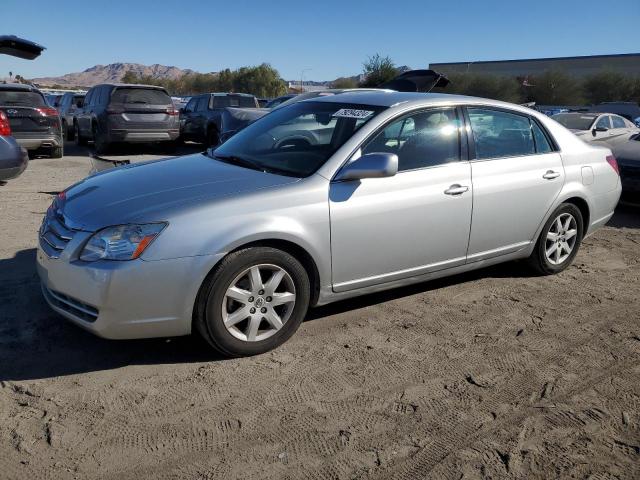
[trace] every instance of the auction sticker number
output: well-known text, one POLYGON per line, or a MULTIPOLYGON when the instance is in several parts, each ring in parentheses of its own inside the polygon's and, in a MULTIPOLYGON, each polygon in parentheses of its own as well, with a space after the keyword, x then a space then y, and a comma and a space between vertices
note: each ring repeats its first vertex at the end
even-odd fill
POLYGON ((341 109, 333 114, 333 117, 351 118, 362 119, 367 118, 375 112, 371 111, 354 109, 341 109))

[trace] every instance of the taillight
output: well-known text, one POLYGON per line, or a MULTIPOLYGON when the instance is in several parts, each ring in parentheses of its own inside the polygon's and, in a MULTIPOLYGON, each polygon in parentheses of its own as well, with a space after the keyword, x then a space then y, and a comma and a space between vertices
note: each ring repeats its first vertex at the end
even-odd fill
POLYGON ((609 164, 615 171, 618 175, 620 174, 619 171, 619 167, 616 158, 612 155, 610 155, 606 157, 606 160, 609 164))
POLYGON ((174 116, 179 115, 179 111, 172 106, 168 106, 170 107, 167 107, 166 113, 171 116, 174 116))
POLYGON ((43 116, 58 116, 58 112, 55 108, 49 107, 40 107, 35 109, 35 110, 43 116))
POLYGON ((4 112, 0 110, 0 136, 10 136, 11 134, 11 130, 8 118, 4 112))

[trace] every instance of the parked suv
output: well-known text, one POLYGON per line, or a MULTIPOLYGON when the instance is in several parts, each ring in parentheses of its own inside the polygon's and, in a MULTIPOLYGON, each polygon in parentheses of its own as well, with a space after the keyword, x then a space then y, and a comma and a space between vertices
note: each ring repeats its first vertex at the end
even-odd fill
POLYGON ((85 94, 83 93, 78 93, 68 92, 63 95, 59 103, 58 111, 61 118, 63 134, 67 140, 74 140, 74 121, 77 113, 83 105, 85 94))
MULTIPOLYGON (((202 143, 208 146, 214 146, 231 131, 236 130, 235 121, 239 114, 250 114, 251 110, 247 111, 245 109, 256 109, 260 107, 258 101, 254 95, 235 93, 208 93, 193 97, 181 111, 180 120, 180 133, 182 139, 202 143), (243 109, 235 112, 228 109, 243 109)), ((263 110, 258 116, 264 115, 263 110)))
POLYGON ((74 135, 77 143, 82 146, 92 139, 97 153, 103 153, 112 143, 139 143, 172 142, 179 137, 178 113, 170 97, 164 88, 155 86, 126 84, 101 84, 90 89, 87 93, 82 109, 76 116, 74 127, 74 135))
POLYGON ((60 119, 56 109, 48 105, 44 96, 38 89, 30 85, 8 83, 10 84, 0 84, 0 109, 6 114, 13 135, 19 144, 31 152, 41 149, 46 149, 52 158, 60 158, 63 154, 63 140, 60 119))

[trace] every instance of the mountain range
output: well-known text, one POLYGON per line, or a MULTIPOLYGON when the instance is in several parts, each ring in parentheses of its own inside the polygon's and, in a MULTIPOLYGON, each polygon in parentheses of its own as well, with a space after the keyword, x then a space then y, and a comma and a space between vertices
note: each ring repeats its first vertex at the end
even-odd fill
POLYGON ((120 82, 125 74, 130 71, 139 76, 150 76, 154 78, 168 78, 175 79, 187 74, 196 72, 189 69, 181 69, 174 66, 167 66, 155 64, 149 66, 136 63, 115 63, 106 65, 97 65, 80 72, 67 74, 57 77, 44 77, 31 79, 32 82, 40 86, 47 86, 58 85, 68 87, 90 87, 97 84, 112 82, 120 82))

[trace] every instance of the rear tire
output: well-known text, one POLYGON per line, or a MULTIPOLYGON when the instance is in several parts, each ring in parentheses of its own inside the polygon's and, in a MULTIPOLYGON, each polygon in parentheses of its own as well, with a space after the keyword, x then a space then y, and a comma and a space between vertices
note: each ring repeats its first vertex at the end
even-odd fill
POLYGON ((300 326, 309 306, 310 296, 310 282, 306 270, 296 258, 286 252, 270 247, 251 247, 229 254, 205 281, 196 301, 194 324, 197 331, 215 350, 228 357, 235 357, 257 355, 276 348, 290 338, 300 326), (239 292, 243 299, 237 300, 234 292, 239 292), (252 275, 258 269, 257 277, 252 275), (278 280, 270 284, 279 275, 278 280))
POLYGON ((64 150, 63 146, 58 146, 56 147, 52 147, 50 151, 50 157, 53 158, 62 158, 63 156, 64 150))
POLYGON ((579 249, 584 231, 582 214, 575 205, 568 203, 563 203, 553 213, 543 227, 533 252, 527 261, 537 274, 546 275, 556 274, 564 270, 572 263, 579 249))
POLYGON ((94 149, 96 154, 100 155, 105 154, 108 150, 110 146, 109 141, 108 143, 104 137, 104 134, 98 130, 97 126, 94 126, 93 133, 94 149))
POLYGON ((87 144, 87 140, 81 135, 78 124, 77 122, 74 122, 74 136, 76 144, 76 145, 81 146, 86 146, 87 144))

